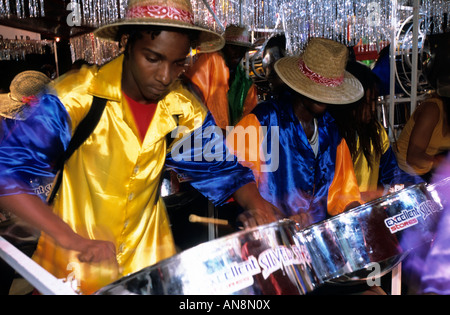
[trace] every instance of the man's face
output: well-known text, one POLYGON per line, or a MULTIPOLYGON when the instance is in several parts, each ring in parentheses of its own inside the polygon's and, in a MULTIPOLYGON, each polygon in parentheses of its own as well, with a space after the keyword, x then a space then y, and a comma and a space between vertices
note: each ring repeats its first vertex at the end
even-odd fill
POLYGON ((373 89, 370 89, 365 92, 364 99, 363 103, 362 101, 362 106, 364 106, 362 112, 362 122, 367 124, 368 123, 374 119, 375 119, 376 111, 377 98, 376 97, 377 95, 373 89))
POLYGON ((315 115, 320 115, 324 113, 326 111, 328 104, 319 102, 311 99, 302 95, 301 94, 303 104, 308 111, 315 115))
POLYGON ((157 36, 150 33, 142 32, 143 37, 136 40, 134 44, 128 46, 128 57, 125 63, 123 80, 128 80, 122 84, 127 87, 126 92, 130 94, 129 96, 138 101, 152 102, 157 101, 165 96, 169 91, 170 86, 179 76, 185 68, 185 61, 190 49, 190 44, 189 37, 185 34, 169 31, 162 31, 157 36))
POLYGON ((241 60, 245 55, 248 49, 247 47, 240 46, 236 45, 226 44, 222 50, 226 61, 227 66, 232 70, 236 69, 236 68, 239 64, 241 60))

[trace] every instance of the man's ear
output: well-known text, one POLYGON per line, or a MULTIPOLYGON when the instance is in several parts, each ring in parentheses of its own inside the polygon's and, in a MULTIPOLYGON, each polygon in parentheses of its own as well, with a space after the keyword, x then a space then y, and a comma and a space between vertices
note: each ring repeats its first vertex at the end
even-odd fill
POLYGON ((128 40, 129 39, 129 35, 127 34, 123 34, 120 39, 119 46, 120 51, 122 52, 126 49, 128 40))

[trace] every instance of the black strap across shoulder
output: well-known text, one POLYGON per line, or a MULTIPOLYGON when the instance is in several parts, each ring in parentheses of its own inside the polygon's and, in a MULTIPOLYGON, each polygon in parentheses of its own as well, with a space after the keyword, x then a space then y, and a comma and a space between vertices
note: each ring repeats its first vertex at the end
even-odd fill
POLYGON ((98 123, 106 105, 107 99, 101 98, 94 96, 93 101, 91 107, 89 111, 85 117, 80 123, 76 129, 73 136, 70 141, 68 146, 66 150, 60 157, 56 162, 55 167, 58 171, 55 179, 53 185, 52 190, 50 194, 47 199, 48 204, 52 204, 58 190, 61 184, 62 180, 62 176, 64 164, 70 157, 86 140, 92 133, 96 127, 98 123))

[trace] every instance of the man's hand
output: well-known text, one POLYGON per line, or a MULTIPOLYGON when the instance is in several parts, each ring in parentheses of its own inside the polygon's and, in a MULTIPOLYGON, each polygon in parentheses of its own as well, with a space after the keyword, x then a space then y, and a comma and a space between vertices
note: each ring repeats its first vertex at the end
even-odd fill
POLYGON ((109 261, 117 264, 116 255, 116 249, 114 244, 110 242, 106 241, 97 240, 83 239, 78 246, 73 246, 71 249, 79 251, 78 258, 82 262, 91 263, 96 262, 109 261))
POLYGON ((249 183, 237 190, 233 195, 234 199, 246 210, 237 219, 243 224, 244 228, 250 228, 270 223, 281 219, 284 217, 281 211, 261 196, 257 188, 255 183, 249 183))
POLYGON ((248 210, 244 212, 238 216, 238 220, 242 223, 245 229, 267 224, 277 221, 282 219, 282 215, 276 213, 279 212, 277 208, 274 207, 270 209, 266 208, 267 209, 256 209, 248 210))
POLYGON ((0 207, 7 210, 21 218, 27 223, 50 236, 62 247, 69 250, 73 250, 79 252, 78 258, 80 259, 80 262, 95 262, 108 261, 117 265, 115 245, 111 242, 99 240, 93 240, 82 237, 73 231, 70 226, 55 214, 49 206, 42 202, 40 198, 34 195, 23 194, 0 197, 0 207))
POLYGON ((312 224, 313 224, 313 221, 311 217, 308 213, 298 213, 288 218, 296 222, 300 229, 306 228, 312 224))

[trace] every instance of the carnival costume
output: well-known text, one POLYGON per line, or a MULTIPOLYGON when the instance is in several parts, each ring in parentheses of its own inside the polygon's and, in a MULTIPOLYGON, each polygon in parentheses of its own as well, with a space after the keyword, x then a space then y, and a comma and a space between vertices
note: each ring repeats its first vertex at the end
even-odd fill
POLYGON ((319 222, 330 216, 343 212, 346 206, 353 201, 360 201, 360 196, 349 150, 345 141, 339 134, 333 118, 327 113, 317 119, 319 149, 316 157, 301 125, 292 108, 289 95, 285 95, 277 100, 268 101, 260 104, 236 126, 234 130, 227 138, 227 142, 231 149, 236 149, 235 153, 244 164, 252 169, 257 180, 258 189, 264 198, 279 208, 287 217, 302 213, 308 213, 311 217, 313 222, 319 222), (254 139, 258 139, 255 151, 251 141, 245 141, 245 131, 253 130, 257 133, 254 139), (279 140, 279 145, 272 143, 279 140))

